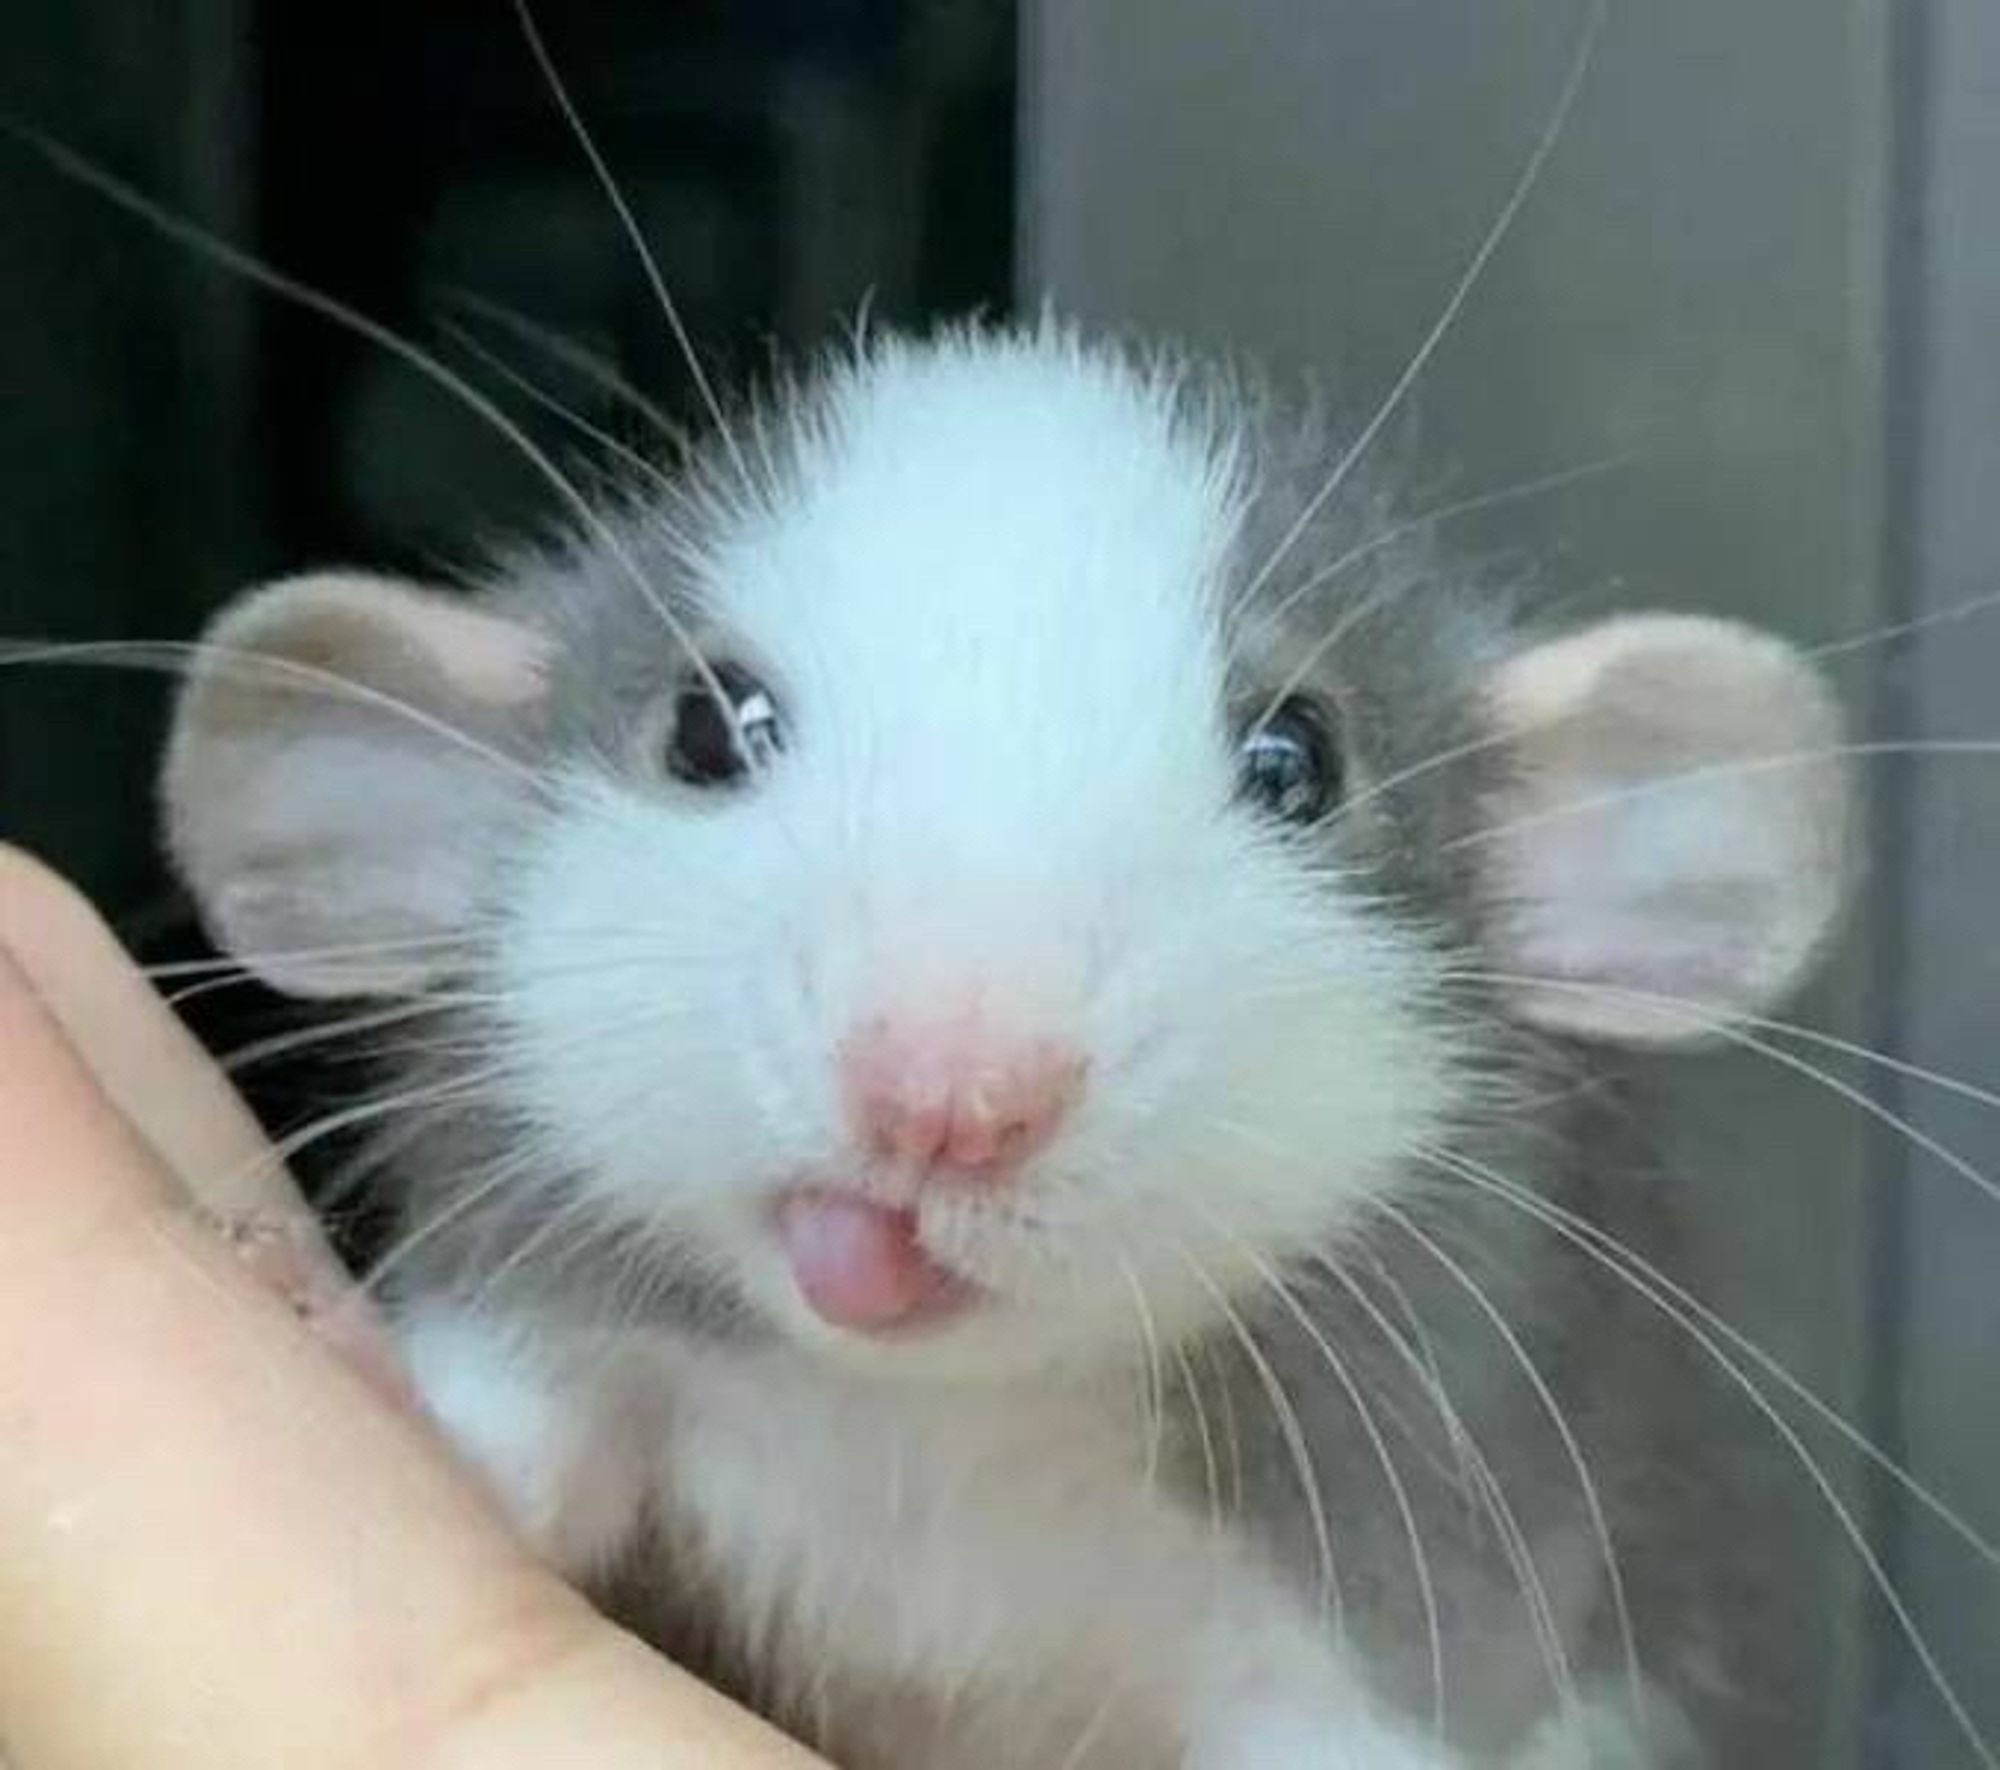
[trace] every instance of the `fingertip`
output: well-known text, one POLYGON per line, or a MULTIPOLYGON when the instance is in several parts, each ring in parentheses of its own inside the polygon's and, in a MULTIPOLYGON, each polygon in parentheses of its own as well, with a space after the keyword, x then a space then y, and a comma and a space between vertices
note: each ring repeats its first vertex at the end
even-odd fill
POLYGON ((25 983, 83 1057, 98 1084, 170 1168, 221 1208, 297 1204, 289 1178, 249 1112, 191 1035, 157 994, 96 910, 76 888, 28 853, 0 845, 0 952, 10 960, 15 984, 25 983))

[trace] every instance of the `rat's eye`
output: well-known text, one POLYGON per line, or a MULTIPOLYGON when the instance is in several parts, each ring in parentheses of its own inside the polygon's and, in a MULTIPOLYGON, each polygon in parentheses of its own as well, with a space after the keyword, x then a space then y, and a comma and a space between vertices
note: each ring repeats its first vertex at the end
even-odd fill
POLYGON ((774 697, 756 678, 736 664, 721 662, 713 666, 713 676, 727 696, 735 717, 735 731, 708 682, 691 678, 677 693, 666 755, 667 768, 677 778, 694 786, 729 786, 745 778, 747 765, 765 766, 782 747, 782 725, 774 697))
POLYGON ((1303 825, 1316 821, 1334 805, 1340 794, 1340 759, 1324 719, 1308 700, 1290 695, 1246 728, 1240 754, 1240 784, 1243 795, 1263 811, 1283 821, 1303 825))

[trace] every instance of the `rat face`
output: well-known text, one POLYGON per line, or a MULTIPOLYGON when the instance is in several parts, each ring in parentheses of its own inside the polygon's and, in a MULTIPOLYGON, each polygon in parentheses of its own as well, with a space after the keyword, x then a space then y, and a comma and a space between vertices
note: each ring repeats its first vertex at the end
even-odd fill
POLYGON ((878 348, 733 443, 757 469, 696 482, 686 505, 640 507, 479 608, 354 579, 279 586, 228 618, 184 707, 168 789, 178 849, 222 936, 281 983, 318 993, 476 985, 482 1100, 517 1126, 522 1186, 561 1187, 624 1235, 829 1356, 916 1371, 1000 1371, 1095 1358, 1208 1319, 1342 1234, 1472 1102, 1470 1021, 1447 987, 1469 945, 1520 976, 1518 1012, 1564 1029, 1651 1038, 1689 1028, 1642 998, 1672 994, 1712 1016, 1764 998, 1815 942, 1830 902, 1798 882, 1839 846, 1838 795, 1809 769, 1761 783, 1739 758, 1827 719, 1815 685, 1780 647, 1710 622, 1612 623, 1580 651, 1506 644, 1494 610, 1413 572, 1321 587, 1337 539, 1248 412, 1050 333, 878 348), (1587 803, 1605 768, 1727 782, 1652 793, 1674 816, 1587 803), (302 669, 368 683, 373 700, 298 692, 302 669), (288 683, 221 667, 243 649, 288 662, 288 683), (1717 713, 1697 734, 1683 692, 1698 674, 1717 713), (1642 714, 1601 733, 1614 677, 1642 714), (1612 974, 1627 998, 1562 991, 1612 974))
POLYGON ((802 1335, 912 1357, 1040 1358, 1214 1308, 1210 1293, 1332 1231, 1435 1124, 1449 1092, 1450 1047, 1432 1004, 1435 955, 1343 869, 1330 831, 1345 764, 1339 707, 1239 669, 1223 636, 1245 493, 1233 441, 1177 412, 1175 391, 1101 359, 1025 345, 889 352, 837 379, 784 443, 770 496, 709 533, 691 575, 700 649, 737 711, 740 750, 707 687, 657 631, 637 636, 657 675, 608 708, 599 640, 556 667, 554 690, 589 731, 506 885, 497 966, 506 1041, 536 1121, 632 1219, 694 1242, 734 1283, 802 1335))

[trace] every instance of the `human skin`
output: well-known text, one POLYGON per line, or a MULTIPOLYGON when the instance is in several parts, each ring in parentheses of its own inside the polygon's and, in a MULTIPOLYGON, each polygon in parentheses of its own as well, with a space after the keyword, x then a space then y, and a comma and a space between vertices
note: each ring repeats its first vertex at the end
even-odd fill
POLYGON ((527 1554, 412 1404, 372 1318, 338 1272, 301 1202, 240 1102, 78 895, 35 862, 0 849, 0 1757, 10 1770, 483 1770, 700 1766, 705 1770, 811 1770, 816 1760, 608 1623, 527 1554))

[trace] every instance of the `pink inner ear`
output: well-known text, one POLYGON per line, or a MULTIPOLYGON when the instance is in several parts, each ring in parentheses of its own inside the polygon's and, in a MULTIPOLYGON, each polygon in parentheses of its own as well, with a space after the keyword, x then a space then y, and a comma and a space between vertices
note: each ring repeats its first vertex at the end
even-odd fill
POLYGON ((535 629, 444 594, 356 574, 328 574, 283 582, 247 596, 217 623, 180 705, 163 786, 174 854, 218 939, 272 983, 297 995, 339 995, 418 986, 438 960, 412 943, 461 933, 520 806, 524 770, 509 759, 510 736, 526 736, 544 685, 545 641, 535 629), (332 947, 354 950, 344 965, 313 956, 332 947), (367 949, 402 950, 377 965, 367 949))
POLYGON ((1585 1036, 1650 1043, 1683 1041, 1764 1006, 1793 986, 1818 950, 1841 902, 1847 796, 1834 706, 1810 669, 1780 641, 1727 623, 1683 617, 1624 617, 1535 649, 1506 666, 1496 683, 1496 710, 1515 740, 1515 778, 1494 807, 1483 846, 1500 915, 1495 941, 1508 969, 1524 979, 1513 991, 1518 1010, 1538 1023, 1585 1036))
POLYGON ((455 607, 441 601, 427 600, 413 616, 428 631, 424 636, 424 649, 468 696, 501 709, 528 705, 541 693, 545 678, 546 646, 541 637, 524 626, 469 608, 455 607))

